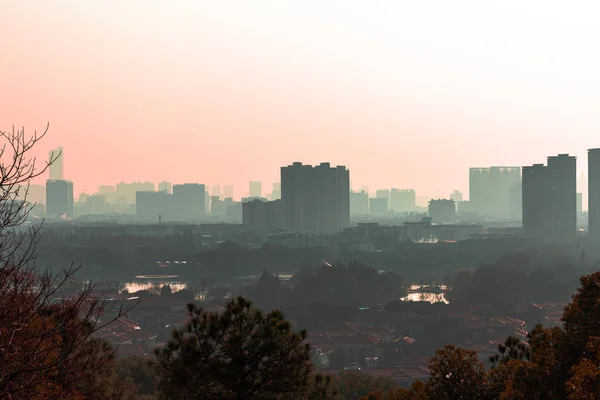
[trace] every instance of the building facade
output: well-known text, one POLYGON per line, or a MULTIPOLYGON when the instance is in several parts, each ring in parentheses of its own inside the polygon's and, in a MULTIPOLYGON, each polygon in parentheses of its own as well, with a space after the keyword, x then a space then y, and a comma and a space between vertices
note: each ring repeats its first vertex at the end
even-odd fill
POLYGON ((183 184, 173 185, 172 204, 172 208, 171 217, 173 221, 196 223, 201 221, 204 218, 207 206, 207 193, 205 187, 205 185, 197 183, 187 183, 183 184))
POLYGON ((411 212, 415 210, 416 206, 416 194, 415 190, 411 189, 396 189, 392 188, 390 195, 390 209, 394 212, 411 212))
POLYGON ((429 209, 428 213, 433 223, 439 224, 454 223, 456 222, 456 204, 454 200, 448 199, 440 199, 436 200, 431 200, 429 203, 429 209))
POLYGON ((249 197, 252 198, 258 198, 262 197, 262 183, 258 181, 254 181, 249 183, 249 197))
POLYGON ((136 193, 136 220, 140 221, 157 223, 171 220, 172 195, 164 191, 140 191, 136 193))
POLYGON ((57 147, 59 148, 54 149, 49 152, 49 161, 53 161, 49 167, 49 180, 64 180, 64 152, 62 147, 57 147))
POLYGON ((322 163, 318 166, 304 165, 300 161, 291 165, 281 168, 281 192, 284 210, 286 229, 295 232, 332 233, 340 232, 349 225, 350 207, 350 187, 349 170, 343 166, 331 167, 329 163, 322 163))
POLYGON ((46 215, 50 218, 72 218, 74 209, 73 184, 72 182, 64 180, 48 180, 46 183, 46 215))
POLYGON ((522 196, 523 226, 526 235, 532 237, 544 240, 564 240, 575 239, 577 232, 576 158, 562 153, 561 155, 549 157, 547 165, 539 164, 523 168, 522 196))
POLYGON ((589 236, 593 242, 600 243, 600 148, 588 149, 588 222, 589 236))
POLYGON ((521 180, 521 167, 496 166, 487 168, 471 168, 469 178, 469 200, 471 205, 472 211, 482 215, 496 219, 507 219, 511 218, 511 195, 515 184, 520 184, 521 180))

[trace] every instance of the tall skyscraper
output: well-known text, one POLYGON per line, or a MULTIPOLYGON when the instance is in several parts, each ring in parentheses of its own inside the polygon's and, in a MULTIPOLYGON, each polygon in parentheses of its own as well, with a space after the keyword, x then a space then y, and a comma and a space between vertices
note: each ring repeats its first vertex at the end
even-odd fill
POLYGON ((49 152, 49 160, 53 161, 49 168, 49 180, 63 180, 64 178, 63 159, 64 161, 64 151, 62 147, 57 147, 59 148, 54 149, 49 152))
POLYGON ((171 220, 171 212, 173 211, 172 202, 172 195, 164 191, 138 191, 136 194, 136 219, 140 221, 159 223, 159 222, 171 220))
POLYGON ((411 189, 402 190, 398 189, 391 189, 390 198, 390 207, 393 212, 399 212, 414 211, 416 207, 416 194, 415 190, 411 189))
POLYGON ((588 214, 589 236, 595 242, 600 244, 600 148, 588 149, 588 214))
POLYGON ((115 195, 118 201, 122 202, 129 205, 131 204, 135 204, 136 200, 136 193, 142 191, 148 191, 152 192, 155 191, 155 187, 154 183, 150 182, 135 182, 129 183, 121 182, 116 184, 115 195))
POLYGON ((276 200, 281 199, 281 184, 278 182, 274 182, 276 183, 273 183, 271 198, 272 200, 276 200))
POLYGON ((556 156, 548 157, 547 167, 540 163, 523 169, 522 194, 523 225, 526 235, 540 239, 559 240, 575 239, 577 229, 576 158, 565 154, 556 156))
POLYGON ((249 197, 252 198, 258 198, 262 197, 262 183, 258 181, 254 181, 249 183, 249 197))
POLYGON ((213 185, 211 189, 211 193, 210 194, 211 198, 214 197, 221 197, 221 189, 220 185, 213 185))
POLYGON ((369 199, 369 214, 372 216, 385 216, 388 212, 388 199, 384 197, 375 197, 369 199))
POLYGON ((173 220, 187 222, 198 222, 203 219, 206 211, 206 194, 205 185, 196 183, 187 183, 185 184, 173 185, 172 206, 173 206, 171 214, 173 220))
POLYGON ((553 197, 556 200, 553 206, 554 214, 555 227, 554 231, 558 237, 572 238, 574 239, 577 233, 577 188, 576 157, 565 154, 561 154, 557 156, 548 157, 547 165, 551 172, 554 181, 553 192, 553 197))
POLYGON ((350 214, 354 216, 367 216, 369 213, 369 197, 368 192, 362 190, 357 192, 353 191, 350 194, 350 214))
POLYGON ((50 218, 60 218, 64 217, 69 218, 73 217, 74 200, 73 195, 73 183, 65 180, 48 180, 46 183, 46 215, 50 218))
POLYGON ((349 226, 350 204, 349 198, 350 190, 349 170, 343 166, 331 167, 329 163, 322 163, 318 166, 304 165, 300 161, 281 168, 281 184, 282 198, 285 214, 286 229, 296 232, 335 233, 340 231, 349 226))
POLYGON ((223 198, 225 199, 234 197, 234 189, 232 185, 225 185, 223 188, 223 198))
POLYGON ((469 178, 469 196, 470 206, 473 211, 485 216, 502 219, 510 218, 511 212, 511 193, 514 189, 514 183, 521 183, 521 167, 516 167, 497 166, 486 168, 471 168, 469 178))
POLYGON ((390 198, 390 190, 386 189, 378 189, 380 190, 376 190, 376 198, 383 199, 385 199, 385 210, 386 208, 385 214, 389 210, 390 198))

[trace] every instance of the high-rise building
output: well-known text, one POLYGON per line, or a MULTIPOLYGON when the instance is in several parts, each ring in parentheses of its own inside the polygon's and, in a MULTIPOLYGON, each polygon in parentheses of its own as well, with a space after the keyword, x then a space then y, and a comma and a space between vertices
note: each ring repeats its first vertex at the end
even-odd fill
POLYGON ((262 183, 258 181, 254 181, 249 183, 249 197, 252 198, 258 198, 262 197, 262 183))
POLYGON ((600 148, 588 149, 588 215, 589 237, 596 243, 600 243, 600 148))
POLYGON ((416 195, 415 190, 411 189, 404 190, 396 189, 391 189, 390 198, 390 207, 393 212, 399 212, 414 211, 416 207, 416 195))
POLYGON ((566 240, 575 238, 577 231, 576 158, 565 154, 549 157, 547 165, 539 164, 523 168, 522 196, 523 220, 523 227, 526 235, 544 240, 566 240))
POLYGON ((273 185, 271 197, 272 200, 276 200, 281 199, 281 184, 278 182, 274 182, 273 185))
POLYGON ((65 180, 48 180, 46 183, 46 215, 50 218, 62 218, 64 217, 69 218, 73 217, 74 202, 73 191, 73 183, 65 180))
POLYGON ((554 230, 557 236, 563 238, 575 238, 577 231, 577 188, 576 157, 565 154, 559 154, 561 155, 548 157, 547 165, 551 172, 554 181, 553 192, 555 203, 553 206, 554 215, 554 219, 556 226, 554 230))
POLYGON ((206 211, 206 194, 205 185, 196 183, 187 183, 185 184, 173 185, 172 205, 173 207, 171 215, 174 221, 194 222, 198 222, 203 219, 206 211))
POLYGON ((86 209, 87 213, 92 214, 100 214, 104 213, 108 211, 108 204, 104 195, 98 195, 94 195, 88 196, 86 204, 86 209))
POLYGON ((100 185, 98 191, 99 194, 108 195, 114 194, 116 190, 115 186, 113 185, 100 185))
POLYGON ((490 217, 503 219, 510 218, 511 211, 511 192, 514 188, 514 184, 521 182, 521 167, 516 167, 497 166, 486 168, 471 168, 469 179, 469 200, 473 211, 482 215, 490 217))
POLYGON ((350 214, 354 216, 367 216, 369 213, 369 196, 367 191, 362 190, 357 192, 353 191, 350 194, 350 214))
POLYGON ((171 194, 172 192, 172 185, 171 183, 166 181, 163 181, 158 184, 158 191, 161 192, 167 192, 165 193, 171 194))
POLYGON ((577 212, 578 218, 583 212, 583 194, 581 193, 577 193, 577 212))
POLYGON ((455 203, 458 203, 463 201, 463 194, 458 190, 454 190, 450 196, 450 199, 455 201, 455 203))
POLYGON ((163 221, 167 221, 171 219, 172 203, 172 195, 164 191, 140 191, 136 193, 136 219, 140 221, 159 223, 163 221))
POLYGON ((438 200, 430 200, 429 205, 429 209, 428 213, 431 218, 432 222, 437 223, 451 223, 456 222, 456 205, 454 200, 448 199, 440 199, 438 200))
POLYGON ((385 204, 386 210, 386 214, 389 208, 390 198, 390 190, 386 189, 378 189, 380 190, 376 190, 376 198, 382 198, 386 199, 386 206, 385 204))
POLYGON ((210 192, 211 199, 216 196, 220 198, 221 196, 221 189, 220 185, 213 185, 211 189, 211 194, 210 192))
POLYGON ((369 199, 369 214, 372 216, 385 216, 388 212, 388 199, 384 197, 375 197, 369 199))
POLYGON ((272 232, 277 230, 284 229, 285 225, 284 220, 284 209, 282 200, 267 201, 267 202, 266 202, 257 199, 242 203, 243 224, 247 225, 257 230, 267 232, 272 232))
POLYGON ((350 202, 349 170, 343 166, 331 167, 329 163, 322 163, 318 166, 304 165, 298 161, 291 165, 281 168, 281 189, 284 208, 286 229, 296 232, 335 233, 341 231, 349 226, 350 202))
POLYGON ((49 167, 49 180, 64 180, 64 166, 63 162, 64 158, 64 152, 62 147, 57 147, 59 148, 54 149, 49 152, 49 161, 53 161, 52 162, 49 167))
POLYGON ((510 192, 510 219, 513 221, 522 221, 522 216, 523 212, 522 201, 523 200, 522 193, 522 182, 518 182, 513 185, 510 192))
POLYGON ((225 185, 223 188, 223 197, 224 199, 231 198, 233 199, 234 195, 234 189, 232 185, 225 185))
POLYGON ((129 183, 121 182, 116 184, 115 195, 116 198, 119 203, 127 204, 128 205, 135 204, 137 195, 135 194, 138 192, 144 191, 144 192, 148 191, 152 192, 155 191, 155 187, 154 183, 150 182, 135 182, 129 183))

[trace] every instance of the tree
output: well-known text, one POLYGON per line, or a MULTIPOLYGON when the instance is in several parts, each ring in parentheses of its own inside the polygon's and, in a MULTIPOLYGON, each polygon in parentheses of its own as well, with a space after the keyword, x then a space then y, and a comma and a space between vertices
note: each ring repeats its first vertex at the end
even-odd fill
POLYGON ((484 395, 484 391, 486 384, 486 380, 484 367, 474 351, 465 350, 452 345, 447 345, 442 349, 437 351, 435 356, 429 360, 429 367, 431 376, 427 382, 425 390, 429 398, 434 399, 482 399, 484 395))
POLYGON ((361 400, 428 400, 427 394, 425 390, 425 384, 420 381, 416 381, 411 384, 409 389, 404 388, 400 388, 393 390, 389 390, 387 393, 387 398, 380 390, 372 392, 367 395, 362 397, 361 400))
POLYGON ((529 361, 531 356, 530 351, 528 344, 523 342, 517 337, 513 336, 509 336, 504 343, 498 345, 498 350, 500 354, 495 355, 490 357, 490 361, 492 365, 496 366, 500 364, 504 364, 513 359, 520 360, 524 360, 529 361))
POLYGON ((364 371, 343 371, 338 378, 341 393, 344 398, 349 398, 369 395, 368 394, 373 391, 379 391, 383 393, 389 390, 396 388, 395 382, 388 378, 376 378, 364 371))
POLYGON ((160 296, 165 296, 163 297, 171 296, 174 294, 170 285, 163 285, 160 291, 160 296))
POLYGON ((165 347, 156 351, 159 371, 159 391, 162 398, 175 400, 184 399, 263 399, 286 395, 291 396, 306 392, 311 374, 310 353, 305 331, 295 332, 280 311, 274 311, 264 315, 260 310, 253 308, 251 302, 241 296, 228 303, 224 312, 220 313, 205 312, 193 304, 188 305, 189 320, 184 327, 173 331, 172 338, 165 347))
MULTIPOLYGON (((26 230, 24 223, 28 218, 32 205, 27 202, 28 185, 30 180, 42 174, 59 154, 38 168, 35 158, 31 156, 31 150, 47 133, 27 135, 24 130, 17 130, 13 128, 12 132, 0 132, 0 137, 4 142, 0 150, 0 398, 17 399, 50 399, 79 398, 84 396, 85 389, 98 375, 105 374, 114 353, 105 342, 92 338, 93 333, 103 325, 98 322, 104 311, 104 303, 100 297, 93 294, 93 285, 87 284, 80 292, 73 292, 69 286, 77 269, 73 266, 58 274, 48 270, 40 272, 35 264, 40 225, 31 224, 26 230)), ((121 316, 121 309, 116 317, 121 316)))

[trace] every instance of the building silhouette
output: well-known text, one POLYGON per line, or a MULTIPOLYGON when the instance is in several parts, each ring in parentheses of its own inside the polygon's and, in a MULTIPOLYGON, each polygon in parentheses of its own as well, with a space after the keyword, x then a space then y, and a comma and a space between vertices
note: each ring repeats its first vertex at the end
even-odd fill
POLYGON ((46 180, 46 215, 50 218, 60 218, 64 217, 68 218, 72 218, 74 209, 73 184, 71 181, 63 180, 46 180))
POLYGON ((385 210, 386 208, 385 213, 387 213, 389 208, 390 190, 386 189, 378 189, 380 190, 376 190, 376 194, 375 197, 378 198, 382 198, 386 199, 385 210))
POLYGON ((374 197, 369 199, 369 214, 372 216, 382 216, 387 215, 388 211, 388 199, 384 197, 374 197))
POLYGON ((220 185, 213 185, 211 188, 211 194, 210 192, 211 200, 212 202, 212 197, 216 196, 220 198, 221 196, 221 189, 220 185))
POLYGON ((258 181, 254 181, 249 183, 249 197, 252 198, 258 198, 262 197, 262 183, 258 181))
POLYGON ((433 199, 429 201, 429 205, 428 214, 431 219, 433 223, 443 224, 448 223, 452 223, 456 222, 456 204, 454 200, 448 199, 443 199, 433 200, 433 199))
POLYGON ((524 231, 527 236, 550 241, 575 239, 577 232, 576 158, 565 153, 560 155, 548 157, 547 166, 539 164, 523 168, 522 196, 523 224, 524 231))
POLYGON ((588 149, 588 223, 589 237, 596 243, 600 241, 600 148, 588 149))
POLYGON ((140 191, 136 193, 136 219, 140 221, 158 223, 162 221, 167 221, 171 219, 172 201, 172 195, 164 191, 140 191))
POLYGON ((295 232, 332 233, 340 232, 349 226, 350 206, 350 187, 349 170, 343 166, 331 167, 329 163, 322 163, 318 166, 304 165, 298 161, 291 165, 281 168, 281 192, 284 210, 286 229, 295 232))
POLYGON ((390 194, 390 206, 391 210, 395 212, 399 212, 414 211, 416 207, 416 194, 415 190, 411 189, 396 189, 392 188, 390 194))
POLYGON ((158 191, 161 192, 167 192, 165 193, 171 194, 172 192, 172 185, 171 183, 166 181, 163 181, 158 184, 158 191))
POLYGON ((455 201, 455 203, 458 203, 463 201, 463 194, 458 190, 454 190, 450 196, 450 199, 455 201))
POLYGON ((272 200, 276 200, 281 199, 281 185, 279 182, 275 182, 274 184, 273 182, 271 197, 272 200))
POLYGON ((223 188, 223 197, 224 199, 228 198, 232 198, 233 200, 234 194, 234 187, 231 185, 225 185, 223 188))
POLYGON ((242 203, 243 224, 247 225, 255 230, 269 233, 286 228, 285 227, 285 212, 282 200, 264 201, 258 199, 254 199, 250 201, 242 203))
POLYGON ((521 183, 521 168, 508 166, 495 166, 487 168, 471 168, 469 178, 469 198, 471 210, 481 215, 501 219, 509 219, 511 216, 511 193, 513 193, 514 185, 521 183))
POLYGON ((356 216, 367 216, 369 213, 369 196, 367 191, 362 190, 357 192, 353 191, 350 194, 350 214, 356 216))
POLYGON ((172 204, 171 218, 175 221, 186 222, 198 222, 204 219, 207 205, 207 193, 205 187, 205 185, 197 183, 186 183, 184 184, 173 185, 172 204))
POLYGON ((57 148, 49 151, 49 160, 55 160, 49 167, 49 180, 64 180, 64 162, 63 164, 64 156, 64 151, 62 147, 57 148))
POLYGON ((154 183, 150 182, 133 182, 129 183, 121 182, 116 184, 115 191, 115 196, 118 203, 129 205, 136 203, 136 193, 143 191, 155 191, 155 187, 154 183))

